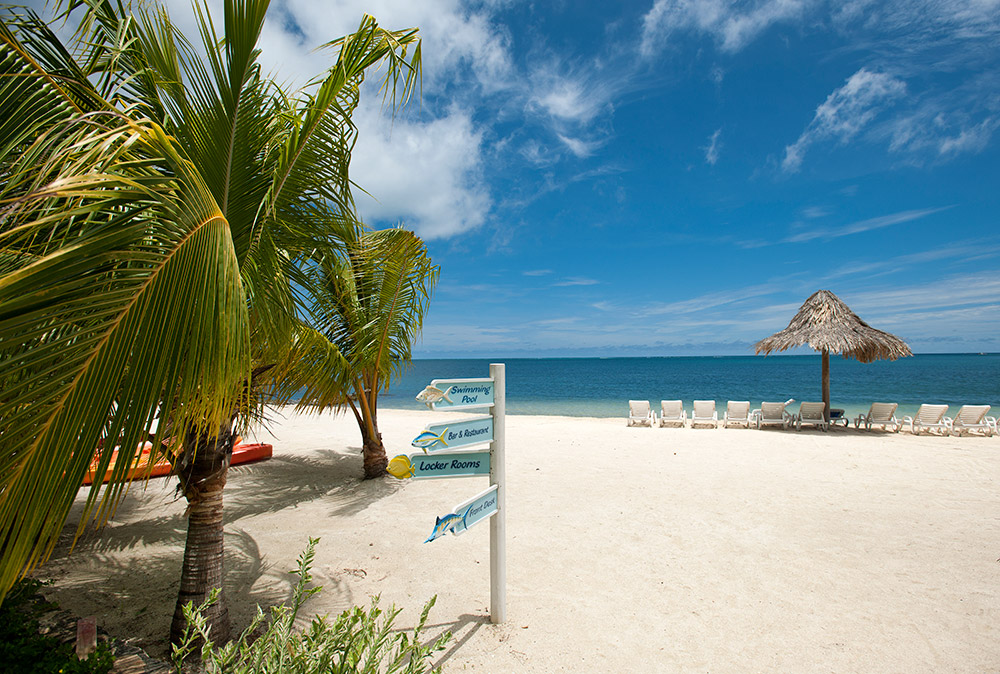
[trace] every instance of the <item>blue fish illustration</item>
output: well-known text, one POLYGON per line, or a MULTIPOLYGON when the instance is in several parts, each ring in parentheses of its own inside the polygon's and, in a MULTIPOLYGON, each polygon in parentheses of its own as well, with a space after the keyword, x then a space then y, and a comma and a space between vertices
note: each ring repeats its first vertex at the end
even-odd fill
POLYGON ((460 521, 465 528, 467 517, 472 508, 471 504, 461 516, 453 513, 446 515, 443 517, 437 516, 434 528, 430 537, 423 542, 430 542, 442 536, 449 531, 454 532, 454 528, 460 521))
POLYGON ((445 427, 439 435, 427 430, 422 431, 411 443, 412 446, 422 449, 426 453, 428 448, 433 447, 439 443, 443 446, 448 447, 447 443, 444 439, 444 434, 449 430, 445 427))

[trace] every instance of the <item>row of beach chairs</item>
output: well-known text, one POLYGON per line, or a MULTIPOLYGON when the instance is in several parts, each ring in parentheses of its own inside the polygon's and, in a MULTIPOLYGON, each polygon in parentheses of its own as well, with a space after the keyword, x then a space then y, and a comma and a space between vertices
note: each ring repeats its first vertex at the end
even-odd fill
MULTIPOLYGON (((898 419, 896 415, 898 403, 875 403, 871 405, 868 413, 859 415, 854 419, 855 428, 869 430, 877 427, 898 432, 906 424, 914 435, 924 431, 940 431, 946 434, 960 435, 967 432, 981 432, 989 437, 998 432, 997 418, 987 416, 990 405, 963 405, 954 418, 945 416, 949 405, 921 405, 916 414, 898 419)), ((749 401, 729 401, 722 422, 724 428, 735 426, 762 428, 768 426, 795 427, 798 431, 804 426, 813 426, 827 432, 830 425, 849 426, 849 419, 839 410, 831 410, 831 418, 828 423, 824 416, 825 405, 821 402, 803 402, 795 415, 785 409, 794 399, 782 403, 763 402, 760 408, 751 410, 749 401)), ((628 426, 685 426, 689 421, 681 400, 662 400, 659 418, 646 400, 629 400, 628 426)), ((719 427, 719 420, 714 400, 694 400, 690 427, 703 426, 719 427)))

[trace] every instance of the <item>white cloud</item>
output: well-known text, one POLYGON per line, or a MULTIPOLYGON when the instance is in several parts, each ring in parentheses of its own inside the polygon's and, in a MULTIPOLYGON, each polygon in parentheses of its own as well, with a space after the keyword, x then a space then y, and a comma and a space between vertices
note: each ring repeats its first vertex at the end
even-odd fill
POLYGON ((713 166, 717 163, 721 146, 720 140, 721 128, 715 131, 710 137, 708 146, 704 148, 705 150, 705 159, 708 164, 713 166))
POLYGON ((710 35, 718 42, 721 49, 728 52, 737 52, 774 24, 798 18, 811 2, 807 0, 758 0, 747 3, 734 3, 723 0, 657 0, 649 12, 644 16, 640 48, 641 53, 647 56, 651 55, 667 42, 675 31, 690 30, 710 35))
POLYGON ((790 243, 797 243, 811 241, 817 239, 827 240, 860 233, 916 220, 947 209, 948 207, 909 210, 859 221, 838 227, 834 229, 819 229, 813 228, 786 238, 783 242, 790 243))
POLYGON ((603 143, 602 141, 587 141, 580 139, 571 137, 561 134, 556 134, 558 138, 570 151, 574 155, 579 158, 586 158, 592 156, 594 153, 603 143))
POLYGON ((599 283, 597 280, 580 277, 570 277, 558 282, 552 284, 557 287, 580 286, 584 286, 595 285, 599 283))
POLYGON ((447 116, 427 122, 411 122, 397 118, 393 124, 375 114, 370 105, 363 113, 356 116, 359 134, 352 161, 352 179, 371 194, 375 201, 361 193, 355 194, 359 209, 365 221, 402 221, 421 236, 430 239, 452 236, 476 228, 483 223, 491 207, 491 198, 482 177, 482 132, 476 129, 467 111, 453 109, 447 116))
POLYGON ((994 132, 1000 124, 1000 119, 990 117, 979 124, 969 128, 964 128, 955 136, 946 137, 941 140, 939 147, 939 154, 944 155, 965 152, 981 152, 988 144, 994 132))
POLYGON ((787 146, 782 166, 785 171, 794 172, 800 169, 806 150, 813 144, 824 139, 834 139, 844 142, 851 140, 875 118, 886 104, 902 96, 907 91, 905 82, 890 75, 861 68, 849 78, 845 84, 830 94, 817 109, 812 121, 794 144, 787 146))

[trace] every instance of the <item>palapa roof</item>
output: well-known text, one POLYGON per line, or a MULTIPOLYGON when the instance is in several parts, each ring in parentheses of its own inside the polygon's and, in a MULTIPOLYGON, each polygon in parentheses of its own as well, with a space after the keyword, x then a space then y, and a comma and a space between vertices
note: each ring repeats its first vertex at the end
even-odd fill
POLYGON ((841 353, 845 357, 852 357, 865 363, 880 359, 894 360, 898 358, 913 355, 907 344, 892 334, 873 328, 855 314, 846 304, 830 291, 819 290, 808 298, 785 329, 758 342, 755 346, 756 353, 768 354, 775 351, 781 351, 808 343, 810 347, 821 351, 825 349, 833 353, 841 353))

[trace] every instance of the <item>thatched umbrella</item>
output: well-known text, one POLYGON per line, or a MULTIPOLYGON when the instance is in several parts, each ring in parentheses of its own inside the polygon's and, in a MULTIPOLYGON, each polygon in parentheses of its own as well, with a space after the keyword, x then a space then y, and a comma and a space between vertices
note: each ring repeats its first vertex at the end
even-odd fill
POLYGON ((829 352, 840 353, 846 358, 851 357, 865 363, 881 359, 894 360, 898 358, 913 355, 908 345, 896 336, 871 327, 856 315, 846 304, 830 291, 819 290, 807 299, 785 329, 755 344, 756 353, 769 354, 805 344, 822 352, 822 390, 826 421, 830 420, 829 352))

